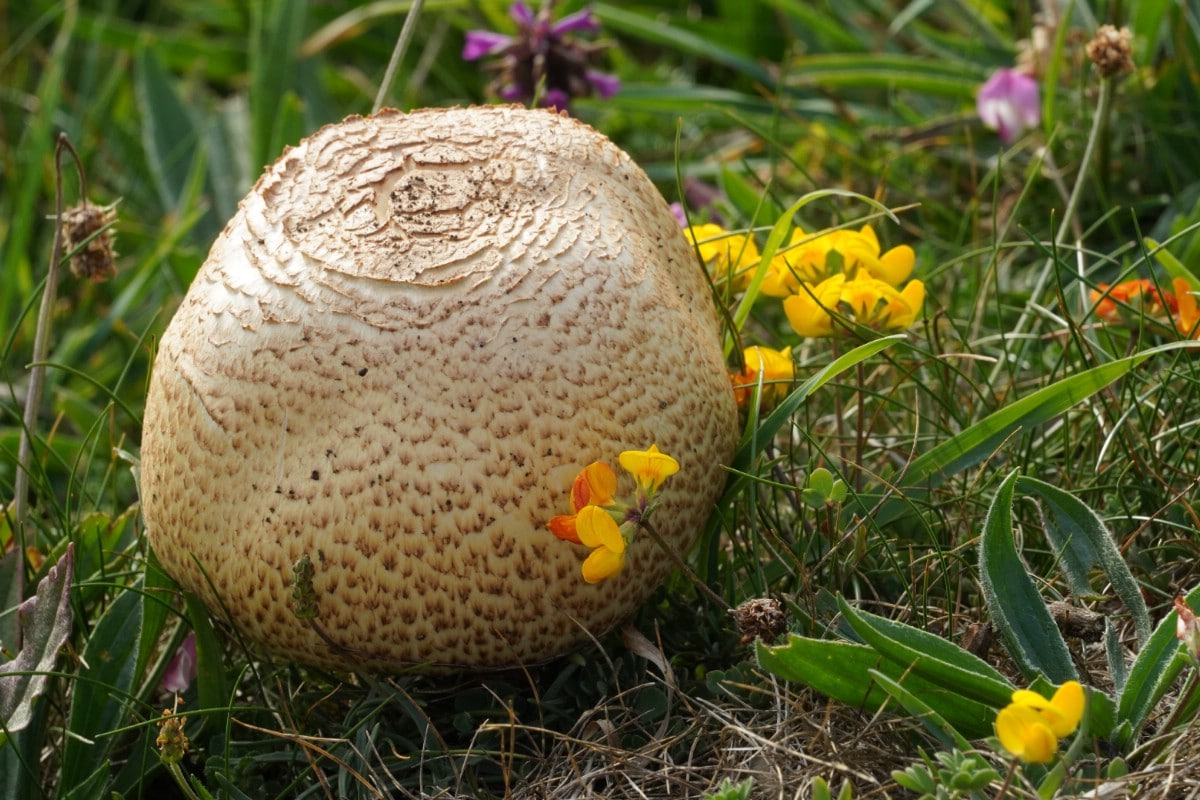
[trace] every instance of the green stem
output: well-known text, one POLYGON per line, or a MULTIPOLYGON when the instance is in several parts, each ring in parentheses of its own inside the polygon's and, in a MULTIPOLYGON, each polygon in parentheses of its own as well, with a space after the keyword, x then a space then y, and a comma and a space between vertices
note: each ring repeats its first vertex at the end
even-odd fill
POLYGON ((200 800, 199 797, 191 787, 178 764, 176 763, 170 763, 166 765, 168 770, 183 793, 190 800, 200 800))
POLYGON ((640 528, 646 531, 658 546, 693 583, 701 592, 727 611, 733 611, 732 607, 719 595, 706 584, 700 578, 682 558, 682 557, 671 548, 661 535, 648 520, 643 520, 638 523, 640 528))
MULTIPOLYGON (((1072 227, 1071 222, 1076 216, 1085 185, 1091 176, 1091 167, 1105 121, 1108 117, 1113 91, 1113 81, 1109 78, 1101 78, 1099 95, 1091 127, 1076 179, 1066 203, 1059 227, 1053 239, 1053 250, 1055 254, 1064 243, 1072 227)), ((1030 297, 1030 303, 1026 305, 1013 329, 1006 337, 1019 338, 1033 317, 1033 306, 1047 286, 1057 264, 1057 259, 1052 255, 1045 262, 1030 297)), ((994 368, 989 384, 995 383, 1006 364, 1002 360, 994 368)))
POLYGON ((410 42, 423 7, 425 0, 414 0, 406 17, 375 99, 372 109, 372 114, 376 113, 381 109, 395 79, 397 71, 410 42))

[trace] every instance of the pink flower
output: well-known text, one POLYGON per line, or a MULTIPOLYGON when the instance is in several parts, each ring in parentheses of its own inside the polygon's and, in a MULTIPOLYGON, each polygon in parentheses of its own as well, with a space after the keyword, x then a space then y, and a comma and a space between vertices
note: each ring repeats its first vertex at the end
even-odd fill
POLYGON ((553 21, 553 2, 543 3, 537 12, 524 2, 513 2, 508 12, 518 28, 513 36, 481 29, 466 32, 462 56, 464 60, 494 59, 487 68, 499 74, 489 86, 490 92, 509 102, 529 102, 540 91, 539 102, 542 106, 566 109, 574 98, 593 95, 605 100, 621 89, 618 77, 592 69, 592 63, 607 45, 602 42, 579 40, 577 34, 594 35, 600 31, 599 21, 590 9, 584 9, 553 21))
POLYGON ((1023 132, 1040 124, 1040 105, 1039 86, 1033 77, 1010 68, 1000 68, 982 86, 977 95, 977 113, 984 125, 997 131, 1004 144, 1010 144, 1023 132))
POLYGON ((194 632, 189 632, 183 641, 166 670, 162 679, 162 687, 165 691, 175 693, 184 692, 197 675, 196 637, 194 632))

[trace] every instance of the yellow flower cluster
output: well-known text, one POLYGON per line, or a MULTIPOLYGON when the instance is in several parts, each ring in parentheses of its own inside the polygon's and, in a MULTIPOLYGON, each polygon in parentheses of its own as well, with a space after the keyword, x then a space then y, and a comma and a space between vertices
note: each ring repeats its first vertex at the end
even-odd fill
POLYGON ((743 359, 744 365, 741 371, 731 373, 736 402, 743 408, 752 398, 761 378, 762 386, 759 400, 765 407, 770 407, 787 395, 795 376, 795 367, 791 354, 791 347, 778 350, 756 346, 743 349, 743 359))
POLYGON ((1031 690, 1014 690, 1011 703, 999 712, 995 721, 995 729, 1002 746, 1013 755, 1027 763, 1048 763, 1053 760, 1060 739, 1073 733, 1079 725, 1085 706, 1085 692, 1076 680, 1063 683, 1050 700, 1031 690))
POLYGON ((640 524, 648 519, 654 507, 653 501, 664 480, 679 471, 679 463, 652 444, 646 451, 632 450, 619 453, 619 464, 635 479, 636 491, 632 504, 617 501, 617 474, 604 462, 594 462, 583 469, 574 480, 571 492, 572 514, 555 516, 548 523, 551 532, 559 538, 592 548, 581 569, 585 581, 593 585, 618 573, 624 568, 627 547, 640 524))
POLYGON ((921 311, 925 296, 924 284, 918 280, 909 280, 915 263, 915 252, 905 244, 882 253, 877 236, 868 224, 858 231, 839 230, 813 235, 798 229, 793 233, 792 244, 773 259, 762 285, 765 294, 782 297, 785 314, 796 333, 808 337, 832 337, 861 327, 880 332, 901 331, 912 325, 921 311))
MULTIPOLYGON (((866 224, 859 230, 836 230, 812 233, 796 227, 789 242, 767 263, 759 289, 764 295, 782 298, 785 314, 796 332, 805 337, 832 337, 864 329, 879 332, 903 331, 913 324, 920 314, 925 298, 925 285, 919 280, 910 280, 916 258, 913 249, 905 244, 883 251, 873 227, 866 224)), ((685 234, 709 268, 714 280, 738 290, 748 287, 763 258, 750 235, 729 232, 714 223, 685 228, 685 234)))

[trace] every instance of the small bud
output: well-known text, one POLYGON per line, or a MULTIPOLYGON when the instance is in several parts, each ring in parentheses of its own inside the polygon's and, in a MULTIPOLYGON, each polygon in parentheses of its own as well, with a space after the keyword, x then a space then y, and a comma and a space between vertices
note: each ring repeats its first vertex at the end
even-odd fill
POLYGON ((116 219, 115 204, 107 206, 97 206, 86 202, 66 210, 60 220, 66 252, 71 254, 70 266, 74 275, 95 282, 104 282, 116 274, 113 230, 112 226, 116 219))
POLYGON ((1130 73, 1135 69, 1131 56, 1131 31, 1127 28, 1116 29, 1113 25, 1106 25, 1101 26, 1086 47, 1086 52, 1102 77, 1109 78, 1130 73))
POLYGON ((732 615, 739 631, 742 635, 741 642, 748 643, 761 638, 765 644, 772 644, 787 631, 787 615, 781 603, 777 600, 770 598, 755 598, 744 602, 732 611, 732 615))
POLYGON ((1185 647, 1193 661, 1200 662, 1200 621, 1182 597, 1176 597, 1173 602, 1178 616, 1177 621, 1177 638, 1184 643, 1185 647))

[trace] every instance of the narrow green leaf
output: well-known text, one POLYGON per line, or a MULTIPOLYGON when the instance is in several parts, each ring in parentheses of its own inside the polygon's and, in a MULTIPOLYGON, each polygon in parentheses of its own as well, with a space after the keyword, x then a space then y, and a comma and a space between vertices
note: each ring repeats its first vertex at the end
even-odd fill
POLYGON ((297 54, 301 43, 307 4, 301 0, 270 0, 252 4, 253 38, 250 54, 251 86, 250 95, 251 117, 251 147, 254 168, 259 168, 274 161, 288 142, 283 141, 281 125, 287 115, 280 110, 286 110, 296 71, 297 54))
POLYGON ((901 486, 915 486, 928 481, 937 485, 946 478, 974 465, 991 455, 1001 443, 1018 430, 1031 428, 1051 420, 1121 377, 1153 355, 1175 349, 1200 347, 1200 342, 1173 342, 1072 375, 1016 401, 993 413, 913 460, 903 472, 901 486))
POLYGON ((606 3, 593 3, 592 8, 605 27, 617 33, 667 47, 671 50, 697 56, 733 69, 769 87, 774 85, 775 80, 771 74, 754 59, 713 42, 711 38, 699 35, 662 22, 659 18, 642 14, 606 3))
POLYGON ((1150 238, 1144 239, 1145 244, 1150 250, 1151 254, 1164 268, 1172 278, 1181 278, 1187 282, 1192 291, 1200 292, 1200 276, 1198 276, 1182 262, 1172 254, 1162 245, 1150 238))
POLYGON ((196 637, 197 669, 197 689, 201 709, 213 712, 212 716, 205 716, 206 724, 212 724, 219 730, 224 727, 228 713, 230 693, 223 661, 221 644, 214 629, 207 609, 197 597, 190 593, 185 593, 184 597, 188 618, 196 637))
POLYGON ((860 53, 804 55, 796 58, 787 68, 786 85, 790 88, 864 87, 899 89, 966 100, 972 98, 987 73, 982 69, 973 69, 964 63, 947 61, 918 55, 874 53, 868 56, 860 53))
POLYGON ((1009 703, 1014 688, 1001 673, 982 660, 958 646, 936 635, 854 608, 839 595, 838 604, 844 618, 858 636, 866 643, 897 664, 935 683, 969 698, 994 707, 1001 707, 1009 703))
POLYGON ((995 710, 988 706, 949 692, 945 688, 918 675, 885 658, 869 646, 839 641, 818 640, 792 634, 786 643, 773 647, 756 643, 756 653, 760 666, 776 676, 805 685, 841 703, 873 713, 881 709, 891 696, 870 675, 871 670, 878 670, 919 698, 965 736, 978 739, 991 733, 995 710))
POLYGON ((11 644, 21 648, 13 659, 0 665, 0 718, 8 735, 24 730, 33 721, 33 702, 45 691, 60 650, 70 634, 74 617, 69 599, 74 567, 74 545, 68 545, 65 553, 38 584, 35 594, 30 600, 16 607, 14 614, 21 634, 11 644))
MULTIPOLYGON (((1176 637, 1177 613, 1173 610, 1165 616, 1139 651, 1129 670, 1127 680, 1118 697, 1116 714, 1118 723, 1130 723, 1129 735, 1130 741, 1137 736, 1155 707, 1170 688, 1184 667, 1191 663, 1182 645, 1176 637)), ((1200 586, 1186 595, 1185 602, 1194 608, 1200 599, 1200 586)), ((1117 742, 1123 746, 1128 742, 1117 742)))
POLYGON ((175 81, 166 73, 155 50, 148 45, 139 49, 136 57, 134 75, 136 92, 141 114, 144 147, 150 178, 159 196, 163 209, 173 213, 183 213, 185 193, 199 148, 198 130, 188 108, 176 92, 175 81))
POLYGON ((108 758, 110 750, 117 741, 116 737, 104 736, 125 724, 137 675, 135 671, 142 619, 141 592, 125 591, 119 593, 92 630, 83 653, 84 667, 78 672, 71 703, 67 728, 74 735, 66 737, 62 765, 62 785, 70 787, 84 784, 108 758))
POLYGON ((143 625, 141 630, 135 674, 143 676, 151 656, 158 645, 158 641, 171 610, 171 599, 177 590, 177 585, 161 568, 152 550, 145 565, 143 579, 142 605, 143 625))
POLYGON ((870 670, 869 674, 900 706, 905 712, 923 725, 941 744, 947 750, 952 749, 967 750, 970 746, 966 738, 940 714, 916 695, 901 684, 878 670, 870 670))
POLYGON ((1056 684, 1078 678, 1064 640, 1046 608, 1017 551, 1013 536, 1012 505, 1018 472, 1012 471, 999 487, 986 517, 979 550, 979 566, 982 592, 992 618, 1005 641, 1010 655, 1028 679, 1033 679, 1039 672, 1056 684))
POLYGON ((1060 559, 1074 593, 1080 595, 1091 592, 1089 577, 1091 570, 1098 565, 1133 617, 1139 642, 1145 643, 1151 632, 1150 617, 1138 585, 1103 521, 1091 508, 1066 491, 1034 478, 1020 477, 1017 482, 1018 489, 1037 498, 1047 536, 1060 559))

